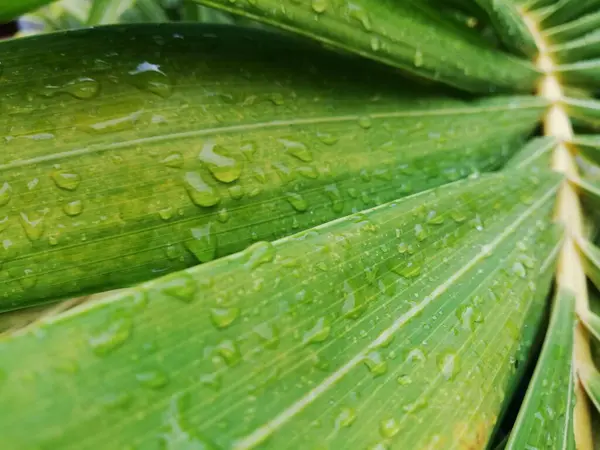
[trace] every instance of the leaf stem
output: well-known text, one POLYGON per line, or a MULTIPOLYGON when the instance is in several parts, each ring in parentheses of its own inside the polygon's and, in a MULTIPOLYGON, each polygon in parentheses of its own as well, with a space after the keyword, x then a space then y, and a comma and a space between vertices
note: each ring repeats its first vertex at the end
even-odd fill
MULTIPOLYGON (((529 12, 522 12, 522 16, 538 47, 539 53, 537 67, 545 74, 538 87, 538 95, 550 101, 551 105, 544 119, 544 135, 556 137, 558 142, 553 154, 552 167, 555 171, 564 173, 566 178, 558 194, 555 215, 556 220, 565 227, 565 238, 559 257, 556 276, 557 291, 567 289, 575 294, 577 314, 580 316, 588 311, 589 306, 586 277, 582 261, 577 249, 575 241, 578 237, 583 236, 583 213, 578 195, 574 187, 568 182, 568 178, 578 178, 578 171, 573 152, 568 143, 572 140, 574 134, 570 119, 562 104, 563 90, 559 79, 555 73, 555 65, 549 50, 549 45, 544 38, 534 17, 529 12)), ((591 419, 588 398, 578 377, 575 386, 576 402, 574 408, 574 431, 577 450, 593 450, 591 419)), ((588 332, 580 321, 575 324, 574 337, 574 367, 577 372, 591 360, 588 332)))

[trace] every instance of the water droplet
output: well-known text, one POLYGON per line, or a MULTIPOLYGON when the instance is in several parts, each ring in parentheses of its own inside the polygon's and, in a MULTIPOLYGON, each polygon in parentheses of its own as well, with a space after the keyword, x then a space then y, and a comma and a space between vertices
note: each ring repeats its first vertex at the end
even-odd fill
POLYGON ((100 402, 104 408, 111 409, 122 409, 126 408, 132 403, 133 397, 131 393, 125 392, 121 392, 119 393, 111 393, 104 395, 100 398, 100 402))
POLYGON ((185 241, 185 247, 202 263, 214 260, 216 256, 218 244, 217 239, 217 235, 214 230, 214 223, 209 223, 202 226, 194 227, 189 230, 192 239, 185 241))
POLYGON ((318 132, 317 135, 318 139, 322 142, 327 145, 332 145, 336 144, 339 140, 339 137, 327 132, 318 132))
POLYGON ((184 183, 186 190, 192 201, 196 206, 207 207, 214 206, 220 202, 220 197, 216 189, 207 183, 199 172, 187 172, 184 177, 184 183))
POLYGON ((331 201, 331 206, 333 211, 338 214, 342 212, 344 208, 344 204, 342 196, 338 188, 335 184, 331 184, 325 186, 324 190, 326 195, 328 196, 331 201))
POLYGON ((403 407, 402 409, 406 412, 410 414, 411 414, 423 409, 428 406, 428 404, 427 400, 423 397, 419 397, 417 400, 404 406, 403 407))
POLYGON ((329 320, 324 317, 320 317, 316 322, 312 328, 304 333, 303 340, 303 344, 308 344, 319 343, 325 341, 329 337, 331 330, 331 326, 329 320))
POLYGON ((380 352, 375 350, 369 352, 364 358, 364 362, 371 374, 376 377, 382 375, 386 373, 388 368, 388 364, 385 360, 380 352))
POLYGON ((194 278, 186 272, 181 272, 175 274, 169 275, 161 279, 154 287, 157 292, 184 302, 188 303, 194 300, 197 288, 194 278))
POLYGON ((363 28, 367 31, 371 31, 371 24, 369 16, 367 12, 361 5, 353 3, 348 3, 348 11, 349 17, 356 20, 360 22, 363 28))
POLYGON ((444 216, 438 214, 435 210, 431 210, 427 215, 426 222, 429 224, 439 225, 443 223, 444 221, 444 216))
POLYGON ((475 326, 475 310, 473 306, 467 305, 463 305, 455 312, 460 322, 461 328, 467 331, 473 331, 475 326))
POLYGON ((94 353, 101 356, 105 355, 122 345, 130 336, 133 324, 130 316, 122 311, 115 311, 110 316, 102 328, 90 336, 88 342, 94 353))
POLYGON ((66 215, 74 217, 82 213, 83 211, 83 202, 80 200, 74 200, 67 203, 63 206, 63 210, 66 215))
POLYGON ((524 279, 527 277, 527 274, 525 266, 520 262, 518 261, 512 264, 512 273, 521 278, 524 279))
POLYGON ((231 340, 227 339, 220 342, 215 348, 215 352, 224 359, 225 363, 229 366, 233 366, 240 362, 241 356, 239 349, 235 342, 231 340))
POLYGON ((339 429, 343 427, 349 427, 356 419, 356 413, 354 409, 349 407, 343 407, 340 411, 334 422, 335 429, 339 429))
POLYGON ((80 175, 72 172, 60 171, 55 171, 51 173, 51 177, 56 185, 58 187, 66 190, 73 191, 78 187, 81 181, 80 175))
POLYGON ((40 92, 41 95, 48 97, 52 97, 60 93, 67 93, 78 99, 89 99, 95 97, 98 93, 100 89, 100 84, 92 78, 86 77, 78 77, 59 86, 51 85, 46 85, 40 92))
POLYGON ((328 0, 312 0, 311 6, 312 6, 313 11, 319 14, 324 13, 326 10, 328 6, 328 0))
POLYGON ((135 69, 129 72, 129 82, 140 89, 147 90, 163 98, 168 98, 172 93, 173 88, 172 83, 168 76, 160 69, 160 65, 153 64, 145 61, 137 65, 135 69))
POLYGON ((410 376, 406 375, 401 375, 396 380, 399 385, 404 386, 410 385, 412 382, 412 380, 410 376))
POLYGON ((209 373, 200 375, 199 380, 201 384, 215 391, 220 390, 222 382, 221 380, 221 376, 219 372, 209 373))
POLYGON ((438 356, 437 361, 438 367, 442 376, 447 380, 450 380, 455 377, 458 372, 458 359, 456 354, 452 353, 446 353, 438 356))
POLYGON ((36 285, 37 281, 37 277, 33 269, 27 268, 23 269, 17 268, 10 271, 10 275, 15 278, 17 278, 23 290, 27 290, 32 288, 36 285))
POLYGON ((381 42, 377 36, 372 36, 370 40, 370 45, 372 50, 376 52, 380 50, 381 48, 381 42))
POLYGON ((273 93, 269 95, 269 99, 273 104, 277 106, 281 106, 285 104, 285 101, 283 95, 280 93, 273 93))
MULTIPOLYGON (((398 267, 398 266, 394 267, 392 270, 402 277, 409 279, 413 278, 417 278, 421 273, 422 268, 419 264, 414 261, 410 261, 404 265, 398 267)), ((409 249, 408 249, 410 254, 410 247, 409 249)))
POLYGON ((291 155, 304 162, 312 162, 313 158, 312 154, 308 148, 304 143, 290 140, 286 139, 279 139, 279 142, 284 145, 287 152, 291 155))
POLYGON ((174 211, 173 207, 169 206, 166 207, 161 209, 158 212, 159 217, 163 220, 166 221, 170 220, 173 216, 174 215, 174 211))
POLYGON ((214 142, 206 142, 198 156, 198 159, 204 163, 215 178, 216 179, 224 183, 230 183, 236 180, 240 177, 242 170, 242 163, 230 156, 228 151, 224 147, 216 145, 214 142))
POLYGON ((301 194, 293 192, 285 192, 284 195, 286 199, 295 210, 299 212, 304 212, 308 209, 308 205, 307 201, 303 198, 301 194))
POLYGON ((4 205, 8 204, 12 196, 12 189, 10 185, 6 182, 4 182, 0 188, 0 206, 4 206, 4 205))
POLYGON ((414 228, 414 231, 416 239, 420 242, 424 241, 428 236, 428 234, 427 230, 424 226, 420 224, 416 224, 414 228))
POLYGON ((306 178, 311 179, 317 179, 319 175, 317 169, 312 166, 299 166, 295 169, 298 174, 306 178))
POLYGON ((276 251, 274 246, 269 242, 264 241, 262 242, 258 242, 254 244, 247 248, 245 252, 248 256, 247 257, 246 267, 251 269, 255 269, 259 266, 271 262, 274 258, 276 251))
POLYGON ((137 381, 143 386, 147 388, 154 389, 158 389, 163 387, 167 385, 169 380, 167 375, 164 371, 157 369, 140 372, 135 375, 137 381))
POLYGON ((222 223, 226 223, 229 219, 229 213, 227 209, 225 208, 223 208, 218 211, 217 216, 216 216, 218 221, 222 223))
POLYGON ((369 450, 390 450, 390 449, 389 445, 385 442, 378 442, 376 443, 371 445, 366 449, 369 450))
POLYGON ((423 362, 427 359, 422 349, 416 348, 414 348, 416 349, 413 349, 408 353, 406 358, 406 362, 412 363, 419 362, 423 362))
POLYGON ((422 53, 418 48, 415 52, 414 56, 413 63, 415 67, 421 67, 423 64, 423 55, 422 53))
POLYGON ((279 344, 279 333, 277 329, 274 325, 265 322, 254 327, 253 331, 259 339, 264 347, 270 349, 276 348, 279 344))
POLYGON ((231 308, 210 308, 210 318, 213 324, 218 328, 225 328, 229 326, 236 320, 240 313, 239 308, 229 307, 231 308))
POLYGON ((237 200, 241 199, 244 195, 244 191, 241 185, 236 185, 228 188, 229 193, 232 199, 237 200))
POLYGON ((349 281, 344 281, 343 286, 343 291, 344 299, 342 307, 342 316, 351 319, 357 319, 365 312, 367 305, 363 298, 361 296, 359 289, 355 289, 350 283, 349 281))
POLYGON ((183 167, 184 163, 184 158, 182 154, 178 152, 174 152, 164 157, 161 161, 161 163, 168 167, 173 168, 179 168, 183 167))
POLYGON ((96 134, 106 134, 129 129, 133 128, 141 118, 144 112, 143 110, 139 110, 126 115, 103 121, 84 125, 83 130, 96 134))
POLYGON ((186 422, 184 413, 188 406, 189 402, 189 396, 184 393, 179 393, 172 397, 169 408, 165 416, 165 430, 160 436, 164 446, 164 450, 216 450, 216 448, 208 439, 194 431, 189 430, 189 426, 186 422))
POLYGON ((249 161, 253 161, 254 157, 255 154, 257 149, 255 144, 251 142, 247 143, 246 143, 240 147, 241 154, 249 161))
POLYGON ((45 226, 44 216, 35 212, 31 213, 20 212, 20 221, 21 225, 27 236, 31 241, 38 240, 43 234, 45 226))
POLYGON ((381 420, 379 428, 382 437, 387 438, 391 438, 395 436, 400 430, 400 426, 396 419, 392 418, 381 420))
POLYGON ((372 124, 372 121, 370 117, 368 116, 361 116, 358 121, 360 127, 364 129, 368 129, 371 128, 372 124))

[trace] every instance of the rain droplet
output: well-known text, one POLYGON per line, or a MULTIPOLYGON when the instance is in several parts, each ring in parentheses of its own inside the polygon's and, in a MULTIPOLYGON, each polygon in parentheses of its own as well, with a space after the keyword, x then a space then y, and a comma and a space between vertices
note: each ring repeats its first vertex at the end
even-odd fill
POLYGON ((382 437, 387 438, 391 438, 395 436, 400 430, 400 426, 396 419, 392 418, 381 420, 379 428, 382 437))
POLYGON ((342 316, 346 318, 353 319, 358 319, 365 311, 367 306, 358 289, 355 289, 348 281, 344 281, 343 285, 343 289, 344 299, 342 307, 342 316))
POLYGON ((329 320, 324 317, 319 318, 311 329, 304 333, 303 340, 303 344, 308 344, 319 343, 325 341, 329 337, 331 330, 331 326, 329 320))
POLYGON ((158 211, 158 214, 161 219, 165 221, 169 220, 173 217, 174 213, 173 207, 169 206, 168 206, 164 208, 163 208, 158 211))
POLYGON ((248 256, 247 258, 246 267, 251 269, 255 269, 259 266, 273 261, 275 254, 275 247, 270 242, 262 241, 254 244, 247 248, 245 252, 248 256))
POLYGON ((339 137, 327 132, 318 132, 317 135, 318 139, 322 142, 327 145, 333 145, 339 142, 339 137))
POLYGON ((164 157, 161 161, 161 163, 168 167, 173 168, 179 168, 183 167, 184 163, 184 158, 182 154, 178 152, 174 152, 164 157))
POLYGON ((216 189, 207 183, 199 172, 187 172, 184 177, 184 185, 193 203, 197 205, 197 206, 206 207, 214 206, 220 202, 220 197, 216 189))
POLYGON ((326 10, 328 6, 328 0, 312 0, 311 6, 312 6, 313 11, 319 14, 324 13, 326 10))
POLYGON ((393 270, 401 276, 408 279, 417 278, 421 274, 422 266, 413 261, 409 261, 408 263, 400 267, 394 267, 393 270))
POLYGON ((194 300, 197 288, 194 278, 186 272, 180 272, 180 273, 169 275, 156 284, 154 288, 157 292, 184 302, 188 303, 194 300))
POLYGON ((83 202, 80 200, 74 200, 67 203, 63 206, 63 210, 66 215, 74 217, 82 213, 83 211, 83 202))
POLYGON ((172 93, 173 88, 172 83, 168 76, 160 69, 160 65, 153 64, 145 61, 137 65, 135 69, 129 72, 131 84, 139 88, 153 93, 163 98, 168 98, 172 93))
POLYGON ((428 236, 428 234, 427 230, 424 226, 420 224, 416 224, 414 228, 414 231, 416 239, 420 242, 424 241, 428 236))
POLYGON ((165 416, 165 431, 160 434, 164 445, 164 450, 216 450, 216 447, 206 438, 196 432, 189 429, 189 425, 186 423, 184 412, 187 408, 189 401, 188 393, 179 393, 172 397, 169 408, 165 416))
POLYGON ((241 185, 236 185, 228 188, 229 193, 232 199, 237 200, 241 199, 244 195, 244 191, 241 185))
POLYGON ((230 156, 227 150, 223 147, 209 141, 210 142, 205 143, 201 151, 198 156, 198 159, 204 163, 215 178, 216 179, 224 183, 230 183, 236 180, 240 177, 242 170, 242 163, 230 156))
POLYGON ((360 22, 363 28, 367 31, 371 31, 371 24, 369 16, 366 10, 360 5, 353 3, 348 3, 348 9, 349 17, 356 20, 360 22))
POLYGON ((20 221, 21 225, 27 236, 31 241, 38 240, 43 234, 45 226, 44 216, 36 213, 30 213, 20 212, 20 221))
POLYGON ((410 385, 412 382, 412 380, 410 376, 406 375, 401 375, 396 380, 399 385, 404 386, 410 385))
POLYGON ((220 390, 221 386, 221 376, 219 372, 209 373, 200 375, 199 380, 201 384, 215 391, 220 390))
POLYGON ((211 261, 215 259, 217 251, 217 235, 215 232, 213 223, 209 223, 201 226, 190 228, 190 232, 192 239, 185 241, 185 247, 202 263, 211 261))
POLYGON ((213 324, 218 328, 225 328, 231 325, 238 317, 240 312, 239 308, 229 307, 231 308, 210 308, 210 318, 213 324))
POLYGON ((6 182, 4 182, 0 188, 0 206, 4 206, 4 205, 8 204, 12 196, 12 189, 10 185, 6 182))
POLYGON ((309 149, 304 143, 290 140, 286 139, 279 139, 279 142, 284 145, 287 152, 291 155, 304 162, 313 162, 313 157, 309 149))
POLYGON ((388 368, 388 364, 385 360, 382 355, 379 351, 370 351, 364 358, 364 362, 371 374, 376 377, 382 375, 386 373, 388 368))
POLYGON ((225 362, 228 366, 233 366, 240 362, 241 356, 240 351, 238 347, 234 341, 228 339, 222 341, 215 347, 215 351, 218 355, 222 357, 225 362))
POLYGON ((339 429, 343 427, 349 427, 356 419, 356 413, 354 409, 349 407, 343 407, 335 420, 335 429, 339 429))
POLYGON ((285 192, 284 195, 286 199, 295 210, 299 212, 304 212, 308 209, 308 205, 307 201, 303 198, 301 194, 293 192, 285 192))
POLYGON ((439 225, 443 223, 444 221, 444 216, 438 214, 435 210, 431 210, 427 215, 426 222, 429 224, 439 225))
POLYGON ((371 49, 376 52, 380 50, 381 48, 381 42, 377 36, 372 36, 370 42, 371 49))
POLYGON ((312 166, 299 166, 295 169, 298 174, 306 178, 311 179, 317 179, 319 175, 317 169, 312 166))
POLYGON ((372 127, 372 121, 370 117, 368 116, 361 116, 358 121, 359 124, 361 128, 366 129, 368 129, 372 127))
POLYGON ((94 353, 101 356, 105 355, 122 345, 130 336, 133 324, 130 316, 122 311, 117 311, 112 313, 102 329, 90 336, 88 342, 94 353))
POLYGON ((342 196, 338 188, 335 184, 331 184, 325 186, 324 190, 326 195, 328 196, 331 201, 331 206, 333 211, 338 214, 342 212, 344 208, 344 204, 342 196))
POLYGON ((72 172, 60 171, 54 171, 51 175, 52 178, 57 187, 61 188, 66 190, 73 191, 78 187, 81 181, 80 175, 72 172))
POLYGON ((126 115, 103 121, 85 125, 83 129, 88 132, 99 134, 106 134, 133 128, 143 115, 143 110, 139 110, 126 115))
POLYGON ((61 93, 67 93, 78 99, 89 99, 95 97, 98 93, 100 89, 100 84, 94 79, 87 77, 78 77, 60 86, 50 85, 45 86, 40 92, 40 94, 47 97, 51 97, 61 93))
POLYGON ((437 359, 438 367, 442 376, 447 380, 450 380, 455 377, 458 372, 458 363, 457 356, 453 353, 446 353, 441 355, 437 359))
POLYGON ((415 67, 421 67, 423 64, 423 55, 422 53, 418 48, 415 52, 414 56, 413 63, 415 67))
POLYGON ((518 261, 512 264, 512 273, 519 277, 523 279, 527 278, 527 274, 525 266, 520 262, 518 261))
POLYGON ((163 387, 167 385, 169 380, 167 375, 164 371, 157 369, 140 372, 135 375, 137 381, 143 386, 147 388, 154 389, 158 389, 163 387))
POLYGON ((265 322, 254 327, 253 331, 259 339, 264 347, 270 349, 276 348, 279 344, 279 333, 277 329, 274 325, 265 322))

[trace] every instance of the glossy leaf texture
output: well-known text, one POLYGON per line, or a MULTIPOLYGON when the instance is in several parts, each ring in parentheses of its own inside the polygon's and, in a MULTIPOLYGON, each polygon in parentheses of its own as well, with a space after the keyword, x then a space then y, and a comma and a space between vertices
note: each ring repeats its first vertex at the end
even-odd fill
POLYGON ((575 296, 567 291, 559 291, 556 295, 546 337, 523 403, 506 447, 507 450, 518 450, 532 448, 545 448, 558 450, 575 449, 573 425, 573 407, 575 402, 574 385, 573 349, 575 317, 575 296))
POLYGON ((600 27, 600 10, 582 16, 575 20, 565 23, 544 31, 543 32, 549 42, 556 43, 562 43, 567 42, 581 38, 589 33, 593 32, 600 27))
POLYGON ((439 10, 424 2, 388 0, 318 0, 300 3, 294 0, 267 0, 244 2, 232 2, 228 0, 198 0, 200 3, 271 24, 409 72, 425 78, 445 83, 469 92, 517 91, 532 92, 540 75, 529 61, 518 59, 491 47, 478 33, 457 25, 452 17, 442 15, 439 10))
POLYGON ((565 64, 557 66, 556 70, 560 77, 565 83, 590 89, 594 89, 600 82, 600 58, 565 64))
POLYGON ((577 135, 570 141, 570 145, 576 149, 578 153, 583 156, 590 161, 596 163, 594 164, 600 165, 600 135, 577 135))
POLYGON ((551 51, 555 60, 563 63, 576 62, 588 59, 592 59, 600 57, 600 30, 596 30, 577 39, 551 47, 550 51, 551 51))
POLYGON ((593 99, 586 99, 566 98, 562 100, 565 110, 575 119, 586 126, 596 129, 600 128, 600 101, 593 99))
POLYGON ((7 22, 16 18, 22 14, 26 13, 47 4, 52 2, 52 0, 2 0, 0 3, 0 22, 7 22))
POLYGON ((600 6, 600 0, 558 0, 538 11, 536 11, 536 15, 541 19, 541 25, 546 28, 560 25, 577 19, 583 16, 597 11, 600 6))
POLYGON ((544 312, 561 238, 551 222, 554 199, 562 178, 548 171, 535 173, 528 167, 453 183, 329 223, 273 243, 259 242, 243 252, 126 290, 102 302, 76 309, 0 339, 1 398, 4 412, 0 416, 4 446, 22 448, 178 448, 185 443, 190 448, 343 448, 348 441, 356 448, 387 448, 395 442, 403 448, 485 446, 505 402, 519 381, 544 312))
POLYGON ((531 140, 512 158, 508 161, 506 167, 527 167, 533 165, 539 166, 541 168, 546 168, 551 167, 552 153, 558 141, 553 137, 538 137, 531 140))
POLYGON ((0 309, 18 308, 33 302, 86 291, 124 286, 238 251, 258 240, 272 240, 390 200, 482 172, 498 169, 518 149, 547 106, 535 97, 498 97, 468 102, 431 89, 423 90, 385 70, 263 32, 214 26, 165 24, 127 27, 109 27, 2 42, 4 75, 0 80, 0 131, 6 143, 0 156, 0 257, 4 264, 0 276, 0 309))

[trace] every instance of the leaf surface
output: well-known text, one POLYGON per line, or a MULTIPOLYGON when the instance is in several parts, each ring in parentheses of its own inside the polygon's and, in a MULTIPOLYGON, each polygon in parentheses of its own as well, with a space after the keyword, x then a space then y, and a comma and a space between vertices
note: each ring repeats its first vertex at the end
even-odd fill
POLYGON ((595 12, 588 14, 570 22, 543 31, 549 41, 557 43, 560 42, 566 42, 578 39, 587 34, 596 30, 600 27, 600 10, 595 12))
POLYGON ((40 300, 132 284, 238 251, 256 241, 276 239, 351 213, 480 172, 498 169, 519 148, 524 137, 532 130, 547 105, 534 97, 500 97, 468 102, 431 89, 426 91, 368 63, 332 54, 269 33, 212 26, 167 24, 124 27, 107 27, 11 41, 0 44, 6 66, 0 85, 0 134, 7 143, 0 154, 0 230, 4 244, 0 249, 0 309, 18 308, 40 300))
POLYGON ((539 75, 530 63, 510 56, 490 47, 477 33, 456 25, 452 19, 444 17, 439 11, 422 2, 387 0, 354 0, 350 2, 323 0, 299 3, 294 0, 267 0, 233 3, 228 0, 197 0, 203 4, 225 10, 271 24, 406 71, 425 78, 443 82, 470 92, 487 92, 499 90, 532 92, 539 75))
POLYGON ((0 393, 4 412, 0 416, 4 445, 15 448, 48 447, 66 449, 121 448, 128 445, 145 448, 178 448, 182 441, 195 448, 341 448, 349 441, 357 448, 397 445, 403 448, 421 448, 434 444, 448 449, 485 446, 506 398, 518 383, 543 314, 560 239, 550 220, 560 177, 548 171, 532 179, 529 169, 511 171, 458 182, 374 208, 273 243, 258 243, 243 252, 151 282, 107 299, 37 323, 24 331, 0 338, 0 370, 4 378, 0 393))
POLYGON ((577 149, 577 152, 596 164, 600 165, 600 135, 575 135, 571 141, 571 145, 577 149))
POLYGON ((575 449, 573 425, 573 408, 575 400, 574 385, 573 349, 575 316, 575 295, 563 289, 556 294, 547 334, 532 378, 512 432, 506 447, 507 450, 519 450, 531 448, 549 448, 558 450, 575 449))
POLYGON ((52 2, 52 0, 3 0, 0 3, 0 22, 7 22, 16 18, 22 14, 26 13, 47 4, 52 2))

